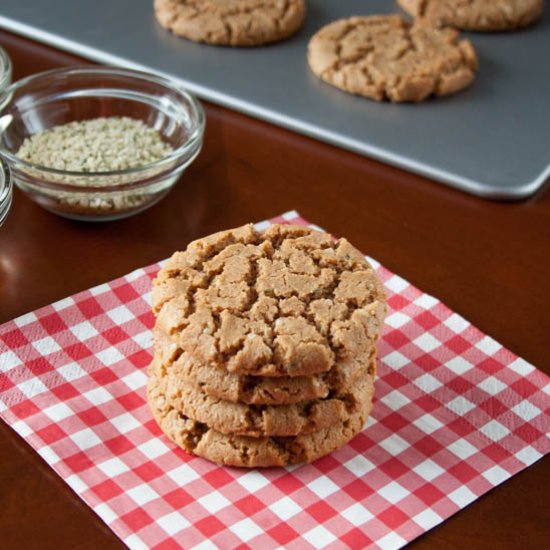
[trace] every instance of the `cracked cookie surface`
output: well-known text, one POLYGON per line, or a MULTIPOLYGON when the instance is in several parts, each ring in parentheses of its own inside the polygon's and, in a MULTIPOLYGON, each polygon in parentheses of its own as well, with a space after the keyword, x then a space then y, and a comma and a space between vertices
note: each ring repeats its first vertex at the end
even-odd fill
POLYGON ((218 45, 239 46, 256 46, 285 39, 297 31, 302 24, 305 16, 305 0, 155 0, 154 4, 156 17, 160 24, 178 35, 193 41, 218 45))
POLYGON ((153 284, 153 310, 157 316, 156 329, 169 336, 177 346, 203 364, 215 364, 232 373, 266 376, 304 376, 329 371, 338 361, 369 354, 379 336, 386 309, 385 296, 377 276, 362 254, 345 239, 333 241, 327 233, 296 226, 274 225, 261 234, 248 225, 235 229, 218 233, 191 243, 185 252, 175 253, 158 275, 153 284))
POLYGON ((341 392, 346 388, 351 386, 362 377, 367 376, 374 377, 376 372, 376 352, 374 347, 369 356, 352 357, 338 362, 327 372, 315 375, 291 377, 267 377, 229 373, 223 368, 213 365, 200 364, 190 355, 182 351, 163 332, 155 331, 154 336, 156 356, 159 360, 162 377, 169 369, 172 376, 176 377, 185 385, 192 386, 213 397, 236 403, 281 405, 326 398, 330 393, 341 392))
POLYGON ((438 29, 424 22, 409 23, 397 15, 380 16, 353 17, 336 21, 319 30, 311 39, 308 48, 308 62, 313 73, 326 82, 345 91, 377 100, 389 100, 393 102, 419 102, 432 95, 443 96, 457 92, 472 84, 477 68, 477 56, 469 40, 461 40, 456 30, 447 28, 438 29))
POLYGON ((543 11, 543 0, 403 0, 397 0, 401 7, 412 16, 422 18, 436 25, 446 25, 466 30, 479 31, 498 31, 511 30, 527 26, 539 19, 543 11))
POLYGON ((292 437, 253 437, 223 434, 202 423, 194 421, 172 408, 167 409, 162 406, 162 395, 155 392, 149 384, 148 389, 148 401, 156 421, 168 438, 186 451, 219 464, 240 467, 268 467, 311 462, 340 448, 355 436, 362 428, 373 404, 369 401, 364 403, 361 410, 342 423, 310 433, 292 437))
POLYGON ((374 378, 368 375, 358 380, 353 387, 344 389, 342 393, 322 399, 307 401, 291 405, 249 405, 222 400, 203 393, 195 387, 182 384, 180 377, 172 369, 164 370, 158 360, 154 360, 149 369, 149 395, 156 396, 156 405, 163 413, 173 409, 189 418, 207 425, 223 434, 230 435, 242 435, 254 437, 273 436, 293 436, 312 432, 344 422, 361 410, 364 402, 372 400, 374 389, 374 378))

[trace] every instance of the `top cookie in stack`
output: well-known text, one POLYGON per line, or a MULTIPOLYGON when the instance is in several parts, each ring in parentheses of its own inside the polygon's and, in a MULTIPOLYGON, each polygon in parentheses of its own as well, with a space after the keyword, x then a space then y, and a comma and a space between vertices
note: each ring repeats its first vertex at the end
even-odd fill
POLYGON ((175 253, 154 281, 153 308, 157 318, 155 329, 155 357, 150 369, 149 401, 157 420, 167 435, 186 450, 219 463, 241 466, 269 466, 311 461, 341 446, 360 430, 371 408, 375 367, 375 346, 386 310, 384 293, 374 272, 362 255, 344 239, 334 242, 328 234, 296 226, 276 225, 261 234, 249 225, 237 229, 221 232, 190 244, 185 252, 175 253))

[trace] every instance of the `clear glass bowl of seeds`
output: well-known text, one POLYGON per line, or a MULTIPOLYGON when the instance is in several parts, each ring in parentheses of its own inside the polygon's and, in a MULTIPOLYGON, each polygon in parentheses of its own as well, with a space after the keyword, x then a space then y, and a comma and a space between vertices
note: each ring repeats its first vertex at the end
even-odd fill
POLYGON ((107 221, 131 216, 148 208, 164 197, 199 153, 202 146, 206 115, 198 101, 174 82, 159 76, 125 69, 90 67, 60 69, 38 74, 19 81, 8 87, 0 97, 0 154, 9 164, 15 184, 33 200, 51 212, 72 219, 92 221, 107 221))

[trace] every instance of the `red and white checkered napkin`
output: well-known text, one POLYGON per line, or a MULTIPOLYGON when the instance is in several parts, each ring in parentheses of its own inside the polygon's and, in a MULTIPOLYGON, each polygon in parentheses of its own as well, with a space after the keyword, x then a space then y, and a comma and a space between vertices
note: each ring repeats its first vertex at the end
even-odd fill
MULTIPOLYGON (((274 548, 399 548, 549 452, 550 379, 441 304, 372 261, 388 291, 390 311, 379 347, 379 370, 374 411, 363 432, 341 450, 308 466, 250 471, 216 466, 179 450, 163 436, 151 416, 145 400, 146 368, 151 358, 150 284, 159 265, 148 267, 23 316, 0 327, 0 416, 17 431, 130 548, 274 548)), ((296 212, 271 220, 307 224, 296 212)))

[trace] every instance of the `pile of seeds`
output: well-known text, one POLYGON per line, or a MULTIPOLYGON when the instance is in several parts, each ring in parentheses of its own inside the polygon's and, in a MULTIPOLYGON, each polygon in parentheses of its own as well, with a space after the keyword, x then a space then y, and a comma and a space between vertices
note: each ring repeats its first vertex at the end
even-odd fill
POLYGON ((127 117, 104 117, 94 119, 72 122, 39 132, 26 139, 16 155, 24 160, 40 166, 66 171, 83 172, 104 172, 121 170, 138 167, 163 159, 172 152, 171 146, 163 141, 158 131, 148 126, 140 120, 127 117))
MULTIPOLYGON (((71 216, 108 215, 136 209, 154 200, 154 190, 122 189, 118 191, 106 190, 101 193, 101 187, 124 185, 133 182, 138 178, 154 176, 161 168, 151 168, 146 175, 101 174, 146 166, 167 157, 173 152, 173 148, 163 140, 159 132, 140 120, 127 117, 102 117, 59 125, 32 135, 24 141, 17 153, 18 157, 39 167, 49 168, 78 174, 47 174, 47 180, 84 188, 82 192, 72 191, 54 191, 41 189, 41 193, 48 193, 61 209, 71 216), (94 189, 93 197, 89 192, 90 187, 94 189)), ((26 171, 37 179, 43 179, 39 169, 30 169, 26 171)))

